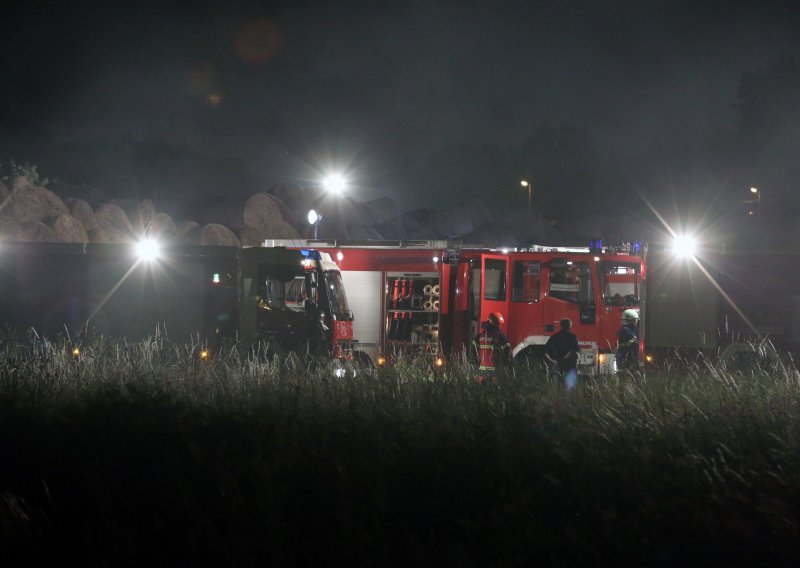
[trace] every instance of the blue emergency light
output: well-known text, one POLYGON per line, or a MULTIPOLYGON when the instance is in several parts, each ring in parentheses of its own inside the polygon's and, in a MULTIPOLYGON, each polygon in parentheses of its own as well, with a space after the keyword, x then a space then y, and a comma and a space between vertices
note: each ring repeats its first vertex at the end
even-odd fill
POLYGON ((603 249, 603 241, 599 239, 594 240, 590 240, 589 244, 589 248, 591 253, 602 253, 603 249))
POLYGON ((302 249, 301 248, 300 252, 303 257, 307 259, 322 260, 322 257, 320 252, 316 250, 302 249))

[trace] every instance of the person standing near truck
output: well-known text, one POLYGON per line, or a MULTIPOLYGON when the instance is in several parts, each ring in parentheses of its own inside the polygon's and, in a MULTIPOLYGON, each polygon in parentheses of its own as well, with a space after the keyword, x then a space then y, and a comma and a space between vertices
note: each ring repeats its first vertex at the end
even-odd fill
POLYGON ((510 353, 510 344, 507 337, 501 330, 501 325, 505 322, 502 314, 498 312, 493 312, 489 316, 487 321, 481 324, 481 330, 474 340, 474 344, 477 351, 479 368, 479 375, 478 382, 483 383, 496 378, 498 366, 503 366, 509 363, 510 353))
POLYGON ((558 369, 559 375, 564 379, 567 390, 571 390, 577 383, 577 366, 579 347, 578 341, 576 335, 570 331, 572 323, 570 319, 566 318, 560 320, 560 330, 549 338, 545 346, 545 355, 558 369))
POLYGON ((638 331, 637 329, 640 317, 638 312, 633 309, 627 309, 622 312, 621 320, 622 324, 618 334, 618 342, 616 354, 616 365, 618 371, 624 370, 633 371, 638 370, 639 342, 638 331))

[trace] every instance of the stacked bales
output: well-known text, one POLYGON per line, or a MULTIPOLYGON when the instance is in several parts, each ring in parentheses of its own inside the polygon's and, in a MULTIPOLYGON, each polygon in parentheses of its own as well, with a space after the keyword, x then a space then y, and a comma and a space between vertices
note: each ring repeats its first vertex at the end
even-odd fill
POLYGON ((233 231, 223 225, 214 223, 211 223, 204 226, 200 233, 200 244, 204 246, 241 246, 241 243, 233 231))
POLYGON ((82 223, 69 213, 63 213, 54 219, 50 224, 54 237, 57 242, 79 243, 84 243, 89 241, 89 237, 87 231, 82 223))
POLYGON ((189 245, 197 245, 200 243, 202 227, 200 224, 194 221, 186 221, 177 226, 176 231, 176 239, 178 243, 189 245))
POLYGON ((134 238, 134 231, 126 213, 119 205, 109 204, 100 205, 95 213, 99 230, 98 236, 105 240, 100 242, 120 243, 131 242, 134 238))

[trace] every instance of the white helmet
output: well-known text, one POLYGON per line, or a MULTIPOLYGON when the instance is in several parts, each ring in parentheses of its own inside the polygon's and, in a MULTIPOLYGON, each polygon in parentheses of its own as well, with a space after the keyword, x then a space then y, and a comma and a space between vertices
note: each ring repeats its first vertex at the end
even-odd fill
POLYGON ((622 312, 621 317, 622 322, 629 322, 638 321, 640 318, 639 314, 636 310, 632 309, 627 309, 622 312))

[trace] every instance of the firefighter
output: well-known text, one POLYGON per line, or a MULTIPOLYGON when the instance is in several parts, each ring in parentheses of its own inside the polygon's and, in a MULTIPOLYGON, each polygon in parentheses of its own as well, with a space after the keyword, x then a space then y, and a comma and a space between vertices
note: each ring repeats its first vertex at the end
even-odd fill
POLYGON ((618 334, 618 342, 616 354, 616 362, 618 370, 625 370, 634 371, 638 369, 639 344, 639 339, 637 329, 639 321, 639 313, 633 309, 627 309, 622 312, 621 318, 622 324, 618 334))
POLYGON ((560 321, 560 331, 554 334, 550 337, 545 345, 545 356, 558 368, 559 376, 563 378, 567 389, 571 390, 577 382, 577 366, 579 347, 578 341, 576 335, 570 331, 572 323, 570 319, 565 318, 560 321))
POLYGON ((502 332, 500 326, 505 322, 502 314, 498 312, 493 312, 489 316, 487 321, 481 324, 481 330, 475 338, 474 343, 478 355, 479 373, 479 382, 483 384, 488 380, 493 381, 497 374, 497 368, 510 363, 510 344, 506 335, 502 332))

